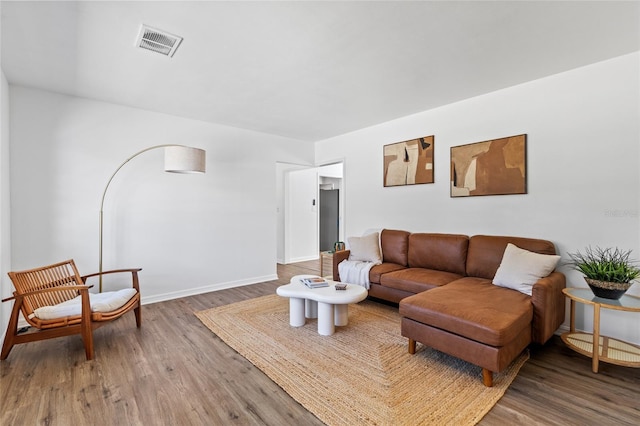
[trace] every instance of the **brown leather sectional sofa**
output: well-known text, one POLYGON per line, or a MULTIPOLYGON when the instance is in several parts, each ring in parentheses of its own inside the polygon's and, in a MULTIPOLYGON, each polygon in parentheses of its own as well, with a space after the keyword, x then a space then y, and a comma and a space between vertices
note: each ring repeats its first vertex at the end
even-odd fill
MULTIPOLYGON (((542 254, 555 254, 554 244, 545 240, 516 237, 476 235, 471 237, 454 234, 416 233, 384 229, 380 237, 383 263, 372 268, 369 275, 371 283, 368 296, 398 303, 401 316, 401 334, 409 339, 409 353, 415 353, 416 341, 482 367, 484 384, 492 387, 493 373, 503 370, 532 342, 544 344, 564 321, 565 300, 561 291, 565 286, 565 275, 555 271, 535 283, 531 297, 518 291, 492 284, 493 278, 500 264, 507 244, 511 243, 525 250, 542 254)), ((333 277, 339 282, 338 264, 349 257, 349 251, 345 250, 334 254, 333 277)))

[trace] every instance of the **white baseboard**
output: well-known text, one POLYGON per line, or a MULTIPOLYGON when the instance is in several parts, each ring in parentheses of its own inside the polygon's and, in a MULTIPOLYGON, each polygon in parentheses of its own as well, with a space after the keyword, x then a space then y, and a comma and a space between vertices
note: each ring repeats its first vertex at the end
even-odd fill
POLYGON ((570 331, 570 329, 568 325, 562 324, 554 334, 559 335, 559 336, 565 333, 570 331))
POLYGON ((286 263, 293 263, 302 262, 306 261, 317 260, 320 258, 318 253, 318 255, 301 257, 296 258, 292 258, 286 263))
POLYGON ((263 282, 277 280, 278 278, 277 274, 270 275, 242 280, 234 281, 187 289, 183 290, 145 297, 143 293, 141 301, 143 305, 156 303, 175 299, 190 296, 216 291, 231 288, 255 284, 263 282))

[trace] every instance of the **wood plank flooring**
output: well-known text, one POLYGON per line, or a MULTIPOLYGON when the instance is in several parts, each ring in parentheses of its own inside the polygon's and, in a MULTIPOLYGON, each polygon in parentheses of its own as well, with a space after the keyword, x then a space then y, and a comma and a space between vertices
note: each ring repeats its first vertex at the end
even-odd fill
MULTIPOLYGON (((16 346, 6 361, 0 362, 0 425, 11 425, 322 425, 320 421, 296 402, 261 372, 210 332, 192 313, 198 311, 272 293, 293 275, 319 273, 319 261, 278 266, 279 280, 143 306, 143 326, 136 330, 134 316, 128 315, 112 324, 101 328, 95 332, 95 361, 86 361, 80 337, 76 336, 16 346)), ((566 348, 559 338, 553 338, 546 346, 531 348, 531 357, 505 395, 482 421, 480 425, 640 425, 640 369, 625 368, 602 363, 600 374, 591 373, 590 360, 566 348)))

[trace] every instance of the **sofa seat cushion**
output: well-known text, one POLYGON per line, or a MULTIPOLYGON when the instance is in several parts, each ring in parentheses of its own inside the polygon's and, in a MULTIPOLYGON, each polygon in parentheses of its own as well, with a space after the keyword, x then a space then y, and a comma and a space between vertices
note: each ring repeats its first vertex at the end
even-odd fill
POLYGON ((436 270, 420 268, 408 268, 383 274, 380 280, 381 285, 413 293, 418 293, 444 285, 461 278, 462 276, 454 273, 436 270))
POLYGON ((395 263, 386 262, 381 264, 373 266, 369 273, 370 282, 376 284, 380 284, 380 280, 382 275, 387 273, 396 271, 406 269, 406 267, 395 263))
POLYGON ((441 287, 405 298, 400 302, 399 311, 402 316, 494 347, 505 346, 519 335, 523 329, 530 328, 533 316, 533 308, 530 297, 517 291, 496 286, 488 279, 473 277, 466 277, 441 287))

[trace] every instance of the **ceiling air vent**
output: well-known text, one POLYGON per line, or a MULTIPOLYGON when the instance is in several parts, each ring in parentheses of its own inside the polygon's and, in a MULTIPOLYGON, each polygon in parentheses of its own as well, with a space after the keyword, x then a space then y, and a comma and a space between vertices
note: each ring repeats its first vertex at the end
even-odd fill
POLYGON ((136 46, 162 54, 171 58, 184 38, 179 37, 161 30, 155 29, 142 24, 137 40, 136 46))

